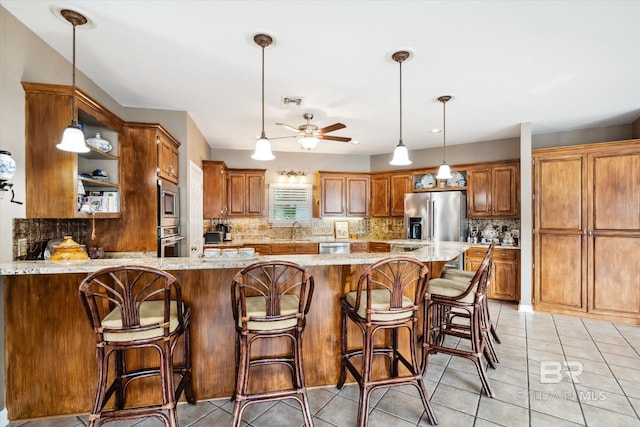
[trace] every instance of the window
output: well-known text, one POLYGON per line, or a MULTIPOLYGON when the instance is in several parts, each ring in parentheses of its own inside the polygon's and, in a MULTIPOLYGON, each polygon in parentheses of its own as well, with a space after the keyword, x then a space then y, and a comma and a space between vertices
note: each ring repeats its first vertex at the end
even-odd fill
POLYGON ((312 184, 284 183, 269 183, 269 221, 275 225, 290 226, 293 222, 297 221, 304 226, 312 226, 312 184))

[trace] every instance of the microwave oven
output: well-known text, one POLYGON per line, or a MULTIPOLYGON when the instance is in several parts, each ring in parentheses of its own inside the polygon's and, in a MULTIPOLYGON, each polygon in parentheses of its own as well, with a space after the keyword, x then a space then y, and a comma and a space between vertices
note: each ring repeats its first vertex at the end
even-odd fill
POLYGON ((163 180, 158 180, 158 226, 168 226, 179 225, 180 221, 180 193, 179 188, 176 184, 163 180))

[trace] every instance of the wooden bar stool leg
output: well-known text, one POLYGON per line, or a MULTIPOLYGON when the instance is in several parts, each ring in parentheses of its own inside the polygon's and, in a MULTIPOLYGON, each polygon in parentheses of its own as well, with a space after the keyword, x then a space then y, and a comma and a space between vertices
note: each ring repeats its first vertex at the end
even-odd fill
POLYGON ((399 362, 398 353, 398 328, 392 328, 391 331, 391 377, 398 377, 398 360, 399 362))
POLYGON ((347 330, 347 315, 344 309, 345 308, 341 308, 341 331, 344 331, 341 335, 341 365, 340 376, 337 385, 337 389, 342 389, 346 380, 347 374, 347 369, 346 358, 348 341, 347 330))

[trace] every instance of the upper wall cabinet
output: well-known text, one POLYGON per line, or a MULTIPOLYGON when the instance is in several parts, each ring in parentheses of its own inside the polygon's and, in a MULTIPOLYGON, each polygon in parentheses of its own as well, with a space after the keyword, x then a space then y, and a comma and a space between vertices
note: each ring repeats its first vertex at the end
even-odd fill
POLYGON ((204 218, 226 218, 228 213, 227 188, 227 184, 228 170, 224 161, 202 161, 203 177, 203 214, 204 218))
POLYGON ((413 192, 413 180, 412 175, 403 173, 397 174, 375 174, 371 176, 370 184, 371 188, 371 196, 370 213, 371 217, 383 217, 398 216, 400 217, 404 215, 404 194, 413 192))
POLYGON ((228 216, 233 217, 260 217, 264 216, 265 208, 265 169, 232 169, 228 171, 227 194, 228 216))
POLYGON ((179 153, 178 151, 180 143, 169 134, 161 128, 159 128, 156 137, 156 141, 158 152, 158 177, 168 180, 177 184, 179 175, 179 153))
POLYGON ((123 121, 77 88, 76 95, 79 120, 86 138, 94 138, 98 132, 101 138, 107 141, 111 147, 103 146, 102 150, 93 147, 89 153, 75 153, 63 151, 56 148, 66 127, 70 124, 72 116, 72 89, 68 86, 31 83, 22 82, 25 93, 25 137, 26 217, 31 218, 88 218, 87 214, 79 211, 80 200, 78 196, 83 192, 88 196, 93 193, 92 205, 96 211, 96 218, 118 218, 123 201, 120 196, 121 169, 118 155, 123 125, 123 121), (115 199, 115 203, 105 203, 108 197, 115 199), (102 170, 104 177, 93 171, 102 170), (97 194, 106 194, 103 198, 97 194))
POLYGON ((507 218, 519 218, 518 184, 519 180, 519 162, 507 162, 505 163, 495 163, 475 166, 467 170, 467 178, 468 216, 472 218, 500 217, 507 218))
POLYGON ((328 172, 319 172, 320 190, 320 217, 368 217, 369 213, 370 179, 368 174, 328 172))

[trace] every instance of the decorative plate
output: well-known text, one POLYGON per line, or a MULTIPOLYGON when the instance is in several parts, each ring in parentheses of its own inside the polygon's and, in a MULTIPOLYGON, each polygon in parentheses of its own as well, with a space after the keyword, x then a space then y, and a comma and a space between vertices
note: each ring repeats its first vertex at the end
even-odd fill
POLYGON ((465 182, 466 185, 466 183, 465 179, 462 173, 456 171, 452 172, 452 177, 447 180, 447 186, 452 187, 456 187, 465 186, 460 182, 465 182))
POLYGON ((422 176, 418 182, 421 184, 421 188, 434 188, 436 185, 436 180, 433 174, 426 174, 422 176))
POLYGON ((103 152, 107 152, 111 151, 113 147, 112 146, 107 140, 101 138, 100 134, 101 133, 97 132, 95 137, 86 139, 86 142, 88 145, 98 150, 103 152))

